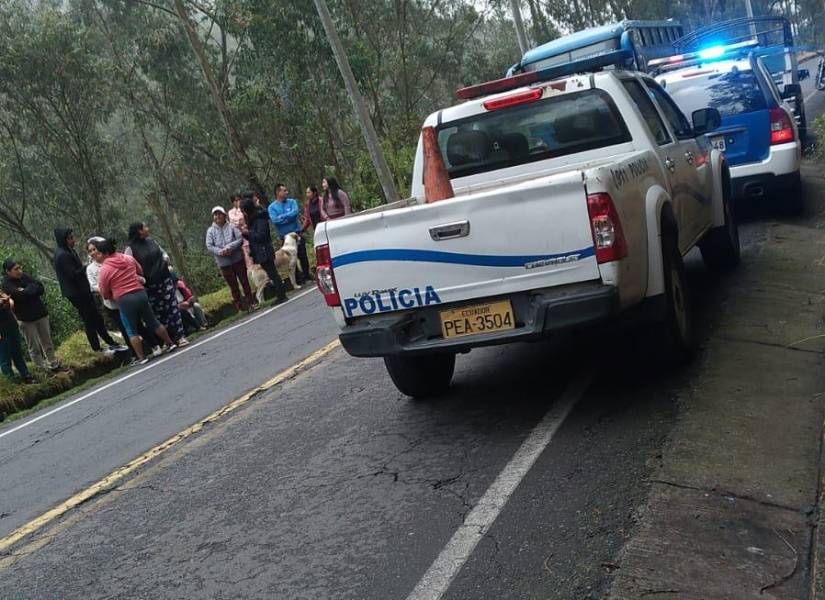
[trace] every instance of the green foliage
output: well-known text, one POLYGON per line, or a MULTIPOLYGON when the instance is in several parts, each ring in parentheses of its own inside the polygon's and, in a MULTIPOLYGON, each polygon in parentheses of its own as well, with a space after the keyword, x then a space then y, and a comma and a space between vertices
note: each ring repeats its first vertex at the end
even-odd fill
POLYGON ((815 138, 817 142, 815 146, 816 150, 816 154, 819 159, 825 160, 825 134, 825 113, 816 118, 812 126, 815 138))
POLYGON ((90 377, 96 377, 117 367, 117 363, 113 359, 92 351, 83 333, 79 332, 70 335, 58 348, 56 354, 62 365, 69 367, 71 371, 50 376, 46 373, 32 370, 37 384, 27 385, 11 382, 0 375, 0 412, 7 415, 30 408, 42 400, 54 397, 73 388, 90 377))
POLYGON ((186 281, 190 288, 196 293, 202 296, 214 292, 224 286, 225 283, 217 267, 213 257, 208 255, 204 252, 192 252, 187 254, 187 258, 189 278, 186 281))

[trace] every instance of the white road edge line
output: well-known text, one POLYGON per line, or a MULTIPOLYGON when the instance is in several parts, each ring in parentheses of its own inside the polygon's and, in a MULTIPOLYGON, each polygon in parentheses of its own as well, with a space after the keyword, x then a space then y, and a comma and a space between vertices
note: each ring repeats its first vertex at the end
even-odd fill
POLYGON ((512 494, 548 445, 575 405, 585 393, 593 378, 595 372, 591 369, 580 373, 568 385, 564 392, 530 433, 473 509, 407 598, 407 600, 439 600, 471 555, 477 545, 490 529, 512 494))
POLYGON ((211 336, 178 350, 164 358, 154 361, 143 367, 108 383, 81 396, 33 418, 29 419, 18 425, 0 433, 0 439, 31 425, 127 380, 184 354, 200 346, 210 342, 228 333, 255 321, 269 314, 314 291, 314 286, 292 297, 288 301, 270 308, 227 328, 222 330, 211 336))
POLYGON ((806 96, 803 100, 803 104, 807 103, 812 97, 816 95, 816 94, 820 91, 815 89, 815 90, 806 96))

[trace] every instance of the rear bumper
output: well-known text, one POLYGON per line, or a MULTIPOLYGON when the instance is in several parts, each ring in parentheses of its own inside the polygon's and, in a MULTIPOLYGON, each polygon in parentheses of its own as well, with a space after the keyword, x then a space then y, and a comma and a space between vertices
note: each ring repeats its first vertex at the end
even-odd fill
POLYGON ((737 178, 731 180, 733 198, 741 200, 754 200, 761 197, 772 196, 779 196, 790 191, 796 179, 799 175, 798 170, 791 173, 779 175, 767 174, 737 178))
POLYGON ((514 294, 510 296, 475 299, 466 303, 442 305, 437 308, 423 308, 407 312, 362 318, 345 328, 340 335, 342 345, 350 355, 360 357, 379 357, 393 355, 450 352, 463 352, 475 347, 503 344, 536 339, 551 333, 602 321, 618 313, 620 304, 617 288, 596 283, 585 283, 514 294), (440 310, 508 298, 512 301, 517 327, 512 330, 448 339, 443 338, 441 332, 440 310))
POLYGON ((768 157, 762 161, 734 166, 730 168, 733 198, 753 198, 772 193, 785 184, 788 178, 794 176, 799 171, 801 163, 801 145, 799 141, 772 146, 768 157))

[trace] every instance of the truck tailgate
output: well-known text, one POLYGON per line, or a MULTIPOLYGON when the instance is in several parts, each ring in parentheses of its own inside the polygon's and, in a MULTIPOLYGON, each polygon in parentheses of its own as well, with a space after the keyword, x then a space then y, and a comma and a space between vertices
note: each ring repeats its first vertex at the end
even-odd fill
POLYGON ((595 257, 582 173, 576 170, 426 205, 357 216, 327 223, 327 231, 336 281, 345 314, 349 317, 395 311, 598 279, 599 272, 595 257))

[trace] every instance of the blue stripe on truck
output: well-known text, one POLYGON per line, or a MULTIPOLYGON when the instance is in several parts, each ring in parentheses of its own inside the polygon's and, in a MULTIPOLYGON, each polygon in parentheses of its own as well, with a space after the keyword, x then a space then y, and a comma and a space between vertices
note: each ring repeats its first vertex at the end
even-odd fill
POLYGON ((541 255, 486 255, 466 254, 427 250, 409 249, 385 249, 357 251, 337 256, 332 258, 333 268, 362 262, 385 261, 443 263, 492 267, 520 267, 524 268, 526 264, 534 262, 560 259, 577 254, 580 260, 595 255, 594 247, 589 247, 584 249, 557 254, 541 255))

